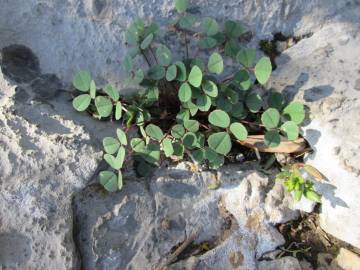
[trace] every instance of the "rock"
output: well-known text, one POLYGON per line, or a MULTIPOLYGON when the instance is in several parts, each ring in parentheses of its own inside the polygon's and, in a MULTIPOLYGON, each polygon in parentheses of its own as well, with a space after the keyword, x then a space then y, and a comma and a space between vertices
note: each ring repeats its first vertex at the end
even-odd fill
POLYGON ((301 267, 297 259, 293 257, 288 256, 282 258, 270 261, 261 261, 259 264, 259 270, 301 270, 301 267))
MULTIPOLYGON (((61 0, 43 1, 29 0, 25 2, 21 0, 14 0, 3 3, 0 12, 0 21, 1 31, 0 48, 15 44, 24 45, 34 51, 42 65, 43 70, 57 75, 61 81, 67 82, 71 81, 73 74, 80 69, 90 70, 99 83, 107 81, 123 86, 124 73, 119 67, 125 54, 124 33, 130 22, 137 17, 141 17, 147 20, 153 19, 162 25, 169 19, 174 17, 174 1, 153 1, 150 6, 148 1, 140 0, 126 2, 91 0, 76 0, 65 3, 61 0)), ((285 34, 301 35, 316 31, 322 27, 325 22, 339 20, 348 21, 355 20, 350 15, 345 16, 343 10, 349 10, 357 14, 354 9, 355 1, 319 0, 307 1, 289 0, 285 2, 280 0, 271 1, 265 0, 258 2, 248 1, 228 0, 225 4, 221 1, 208 1, 202 0, 191 2, 190 12, 198 16, 214 15, 218 20, 234 19, 243 21, 258 38, 270 38, 272 33, 281 32, 285 34)))
POLYGON ((334 256, 328 253, 319 253, 317 257, 317 266, 316 270, 342 270, 331 262, 335 261, 334 260, 334 256))
POLYGON ((304 260, 299 261, 301 269, 302 270, 312 270, 314 269, 311 264, 312 263, 310 263, 307 261, 303 259, 304 260))
POLYGON ((21 47, 17 54, 12 51, 12 58, 2 57, 2 64, 6 64, 6 76, 2 71, 2 66, 0 66, 0 225, 0 269, 74 269, 78 267, 79 259, 77 251, 73 241, 73 222, 72 199, 74 193, 81 191, 92 177, 97 169, 101 156, 100 141, 96 141, 96 136, 90 134, 96 133, 107 125, 100 124, 96 129, 94 120, 87 116, 75 113, 71 106, 68 93, 57 90, 60 86, 55 75, 47 76, 42 75, 35 57, 30 50, 21 47), (53 95, 48 95, 45 88, 52 91, 53 95), (18 62, 23 66, 16 66, 18 62))
POLYGON ((307 158, 307 162, 316 168, 327 177, 329 181, 316 182, 316 189, 323 195, 320 219, 321 227, 330 234, 357 247, 360 247, 360 210, 358 206, 358 199, 360 195, 360 184, 359 180, 360 170, 360 138, 356 131, 360 123, 360 92, 353 88, 359 76, 360 64, 357 60, 360 55, 358 45, 360 41, 359 28, 360 24, 351 24, 343 22, 339 22, 325 26, 310 37, 302 40, 292 47, 286 50, 277 60, 277 68, 274 72, 269 86, 283 92, 289 100, 295 99, 305 103, 310 109, 310 117, 305 124, 304 131, 304 136, 315 151, 307 158))
POLYGON ((339 253, 335 260, 335 263, 340 267, 343 269, 348 270, 356 270, 360 269, 360 256, 344 248, 341 248, 339 253))
POLYGON ((181 163, 177 166, 158 171, 152 179, 146 180, 149 184, 149 189, 141 182, 128 179, 121 193, 111 194, 100 192, 96 186, 90 186, 75 196, 75 206, 76 226, 78 233, 77 241, 84 269, 106 269, 125 268, 142 269, 165 265, 171 253, 189 237, 196 236, 186 255, 180 261, 175 260, 169 269, 202 269, 206 268, 217 269, 256 269, 257 261, 264 253, 274 250, 278 246, 284 244, 283 236, 269 223, 264 206, 265 200, 264 193, 269 183, 268 178, 260 175, 249 166, 228 166, 218 171, 217 175, 210 172, 192 173, 187 163, 181 163), (206 187, 217 179, 221 184, 218 190, 210 190, 206 187), (204 250, 200 247, 205 243, 209 248, 204 250))

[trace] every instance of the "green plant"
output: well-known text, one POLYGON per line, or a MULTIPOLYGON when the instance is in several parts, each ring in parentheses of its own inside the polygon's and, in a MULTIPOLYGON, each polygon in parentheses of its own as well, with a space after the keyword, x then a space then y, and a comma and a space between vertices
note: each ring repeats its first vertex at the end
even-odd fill
POLYGON ((312 166, 300 163, 296 163, 289 166, 285 166, 279 174, 277 174, 277 179, 285 180, 284 184, 288 192, 293 192, 295 201, 299 201, 301 198, 303 196, 308 199, 315 202, 321 203, 321 195, 316 192, 313 187, 314 186, 313 182, 304 178, 305 173, 312 177, 320 180, 324 178, 320 172, 312 166))
POLYGON ((286 105, 282 93, 272 92, 263 97, 259 95, 255 88, 267 83, 272 71, 272 66, 269 57, 258 57, 256 50, 248 48, 240 43, 240 39, 247 31, 238 21, 227 20, 222 28, 213 18, 205 17, 198 25, 196 17, 186 12, 188 0, 175 0, 175 6, 178 14, 169 29, 183 40, 184 56, 181 60, 173 56, 172 52, 166 45, 162 44, 158 26, 154 23, 145 24, 143 20, 137 19, 129 26, 125 36, 130 49, 123 62, 124 69, 129 76, 127 80, 128 85, 135 86, 139 91, 131 96, 124 97, 110 84, 98 90, 88 71, 81 71, 74 76, 73 85, 78 90, 72 104, 77 111, 86 111, 98 119, 109 119, 123 123, 124 129, 118 128, 116 136, 104 138, 103 143, 105 152, 104 158, 114 171, 104 171, 100 173, 100 183, 109 191, 115 191, 122 188, 122 168, 132 155, 137 173, 144 176, 148 174, 161 163, 164 157, 181 161, 185 156, 198 163, 207 163, 210 169, 216 169, 223 165, 226 157, 232 149, 234 143, 246 140, 249 134, 265 134, 265 144, 271 148, 280 145, 282 137, 295 141, 299 135, 299 127, 305 116, 304 106, 296 101, 286 105), (138 136, 129 140, 129 131, 136 129, 138 136), (142 58, 149 66, 145 72, 142 68, 142 58), (227 63, 232 63, 226 70, 227 63))

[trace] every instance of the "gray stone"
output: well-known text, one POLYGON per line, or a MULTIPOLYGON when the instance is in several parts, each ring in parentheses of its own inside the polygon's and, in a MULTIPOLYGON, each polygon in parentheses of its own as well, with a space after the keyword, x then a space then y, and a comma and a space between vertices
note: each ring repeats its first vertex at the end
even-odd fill
POLYGON ((282 257, 282 258, 270 261, 262 261, 259 263, 259 267, 258 270, 302 270, 301 266, 300 266, 299 262, 296 258, 288 256, 289 257, 282 257))
POLYGON ((359 76, 360 65, 358 59, 360 55, 359 47, 360 37, 359 33, 360 23, 350 24, 342 22, 326 25, 310 37, 302 40, 294 46, 285 51, 277 60, 278 65, 268 86, 283 92, 289 100, 294 99, 305 103, 310 109, 310 119, 306 120, 303 134, 315 151, 312 155, 308 156, 307 162, 317 168, 327 177, 329 181, 316 182, 316 188, 323 195, 320 219, 321 227, 327 232, 355 246, 360 247, 360 210, 358 206, 358 199, 360 195, 360 184, 359 180, 360 166, 360 139, 356 128, 360 125, 360 92, 353 88, 359 76), (348 38, 347 42, 342 42, 342 38, 345 34, 348 38))

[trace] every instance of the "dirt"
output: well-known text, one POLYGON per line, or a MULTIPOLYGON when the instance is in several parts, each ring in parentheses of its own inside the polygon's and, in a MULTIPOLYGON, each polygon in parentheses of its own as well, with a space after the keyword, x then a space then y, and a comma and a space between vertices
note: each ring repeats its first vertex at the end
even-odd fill
POLYGON ((319 223, 319 206, 312 214, 302 213, 299 219, 291 221, 287 223, 278 225, 277 228, 284 237, 286 242, 283 246, 278 249, 282 251, 277 256, 277 258, 288 256, 296 257, 299 261, 304 260, 308 261, 314 268, 318 267, 318 254, 323 253, 327 253, 331 255, 335 258, 338 253, 340 248, 343 247, 360 255, 360 249, 355 248, 348 244, 328 234, 321 229, 319 223))

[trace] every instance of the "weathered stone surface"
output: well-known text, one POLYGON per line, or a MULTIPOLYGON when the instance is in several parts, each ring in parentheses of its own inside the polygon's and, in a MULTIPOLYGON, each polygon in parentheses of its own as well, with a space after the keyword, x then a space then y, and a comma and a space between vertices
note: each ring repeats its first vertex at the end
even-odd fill
POLYGON ((270 261, 261 261, 259 264, 259 270, 302 270, 302 269, 297 259, 293 257, 287 256, 289 257, 285 257, 278 259, 270 261))
POLYGON ((270 224, 264 207, 265 201, 265 191, 270 183, 268 179, 260 175, 249 167, 225 167, 217 173, 206 172, 193 173, 185 162, 175 167, 159 171, 148 183, 148 188, 141 182, 129 179, 121 193, 111 195, 99 192, 97 186, 91 186, 75 197, 75 214, 77 218, 77 229, 79 233, 77 240, 85 269, 152 269, 166 264, 171 253, 188 238, 194 236, 192 247, 194 254, 200 252, 201 243, 208 243, 210 249, 201 255, 176 259, 169 269, 257 269, 257 260, 266 252, 271 251, 285 242, 282 235, 270 224), (209 190, 206 186, 218 180, 222 185, 216 190, 209 190))
MULTIPOLYGON (((124 31, 131 20, 138 16, 149 20, 153 19, 161 24, 170 17, 174 16, 174 1, 170 0, 154 1, 137 0, 133 1, 111 1, 89 0, 64 1, 60 0, 42 1, 4 0, 0 12, 0 48, 14 44, 24 45, 32 49, 39 58, 43 69, 50 73, 55 73, 62 81, 69 82, 76 70, 83 69, 88 69, 98 80, 102 79, 120 84, 124 76, 120 68, 120 62, 126 52, 124 44, 124 31)), ((212 15, 221 21, 229 18, 243 21, 259 38, 270 37, 275 32, 298 35, 318 31, 326 21, 352 21, 353 17, 343 15, 343 10, 353 10, 354 0, 290 0, 286 1, 276 0, 267 0, 259 1, 247 0, 209 1, 202 0, 191 2, 190 12, 198 16, 212 15)))
POLYGON ((304 129, 304 135, 316 152, 308 158, 308 162, 317 168, 328 178, 329 182, 317 183, 317 189, 323 196, 321 211, 321 225, 324 230, 343 240, 360 248, 360 210, 358 206, 358 199, 360 195, 360 184, 359 180, 360 166, 360 139, 357 129, 360 124, 360 92, 355 89, 356 82, 359 78, 360 64, 358 60, 360 56, 359 44, 360 40, 360 23, 352 24, 338 22, 324 27, 309 38, 302 40, 294 46, 284 52, 277 60, 278 66, 273 75, 270 86, 284 92, 288 99, 304 100, 310 109, 310 119, 304 129))
POLYGON ((355 270, 360 269, 360 256, 344 248, 341 248, 339 253, 333 263, 337 265, 343 269, 350 270, 355 270))

